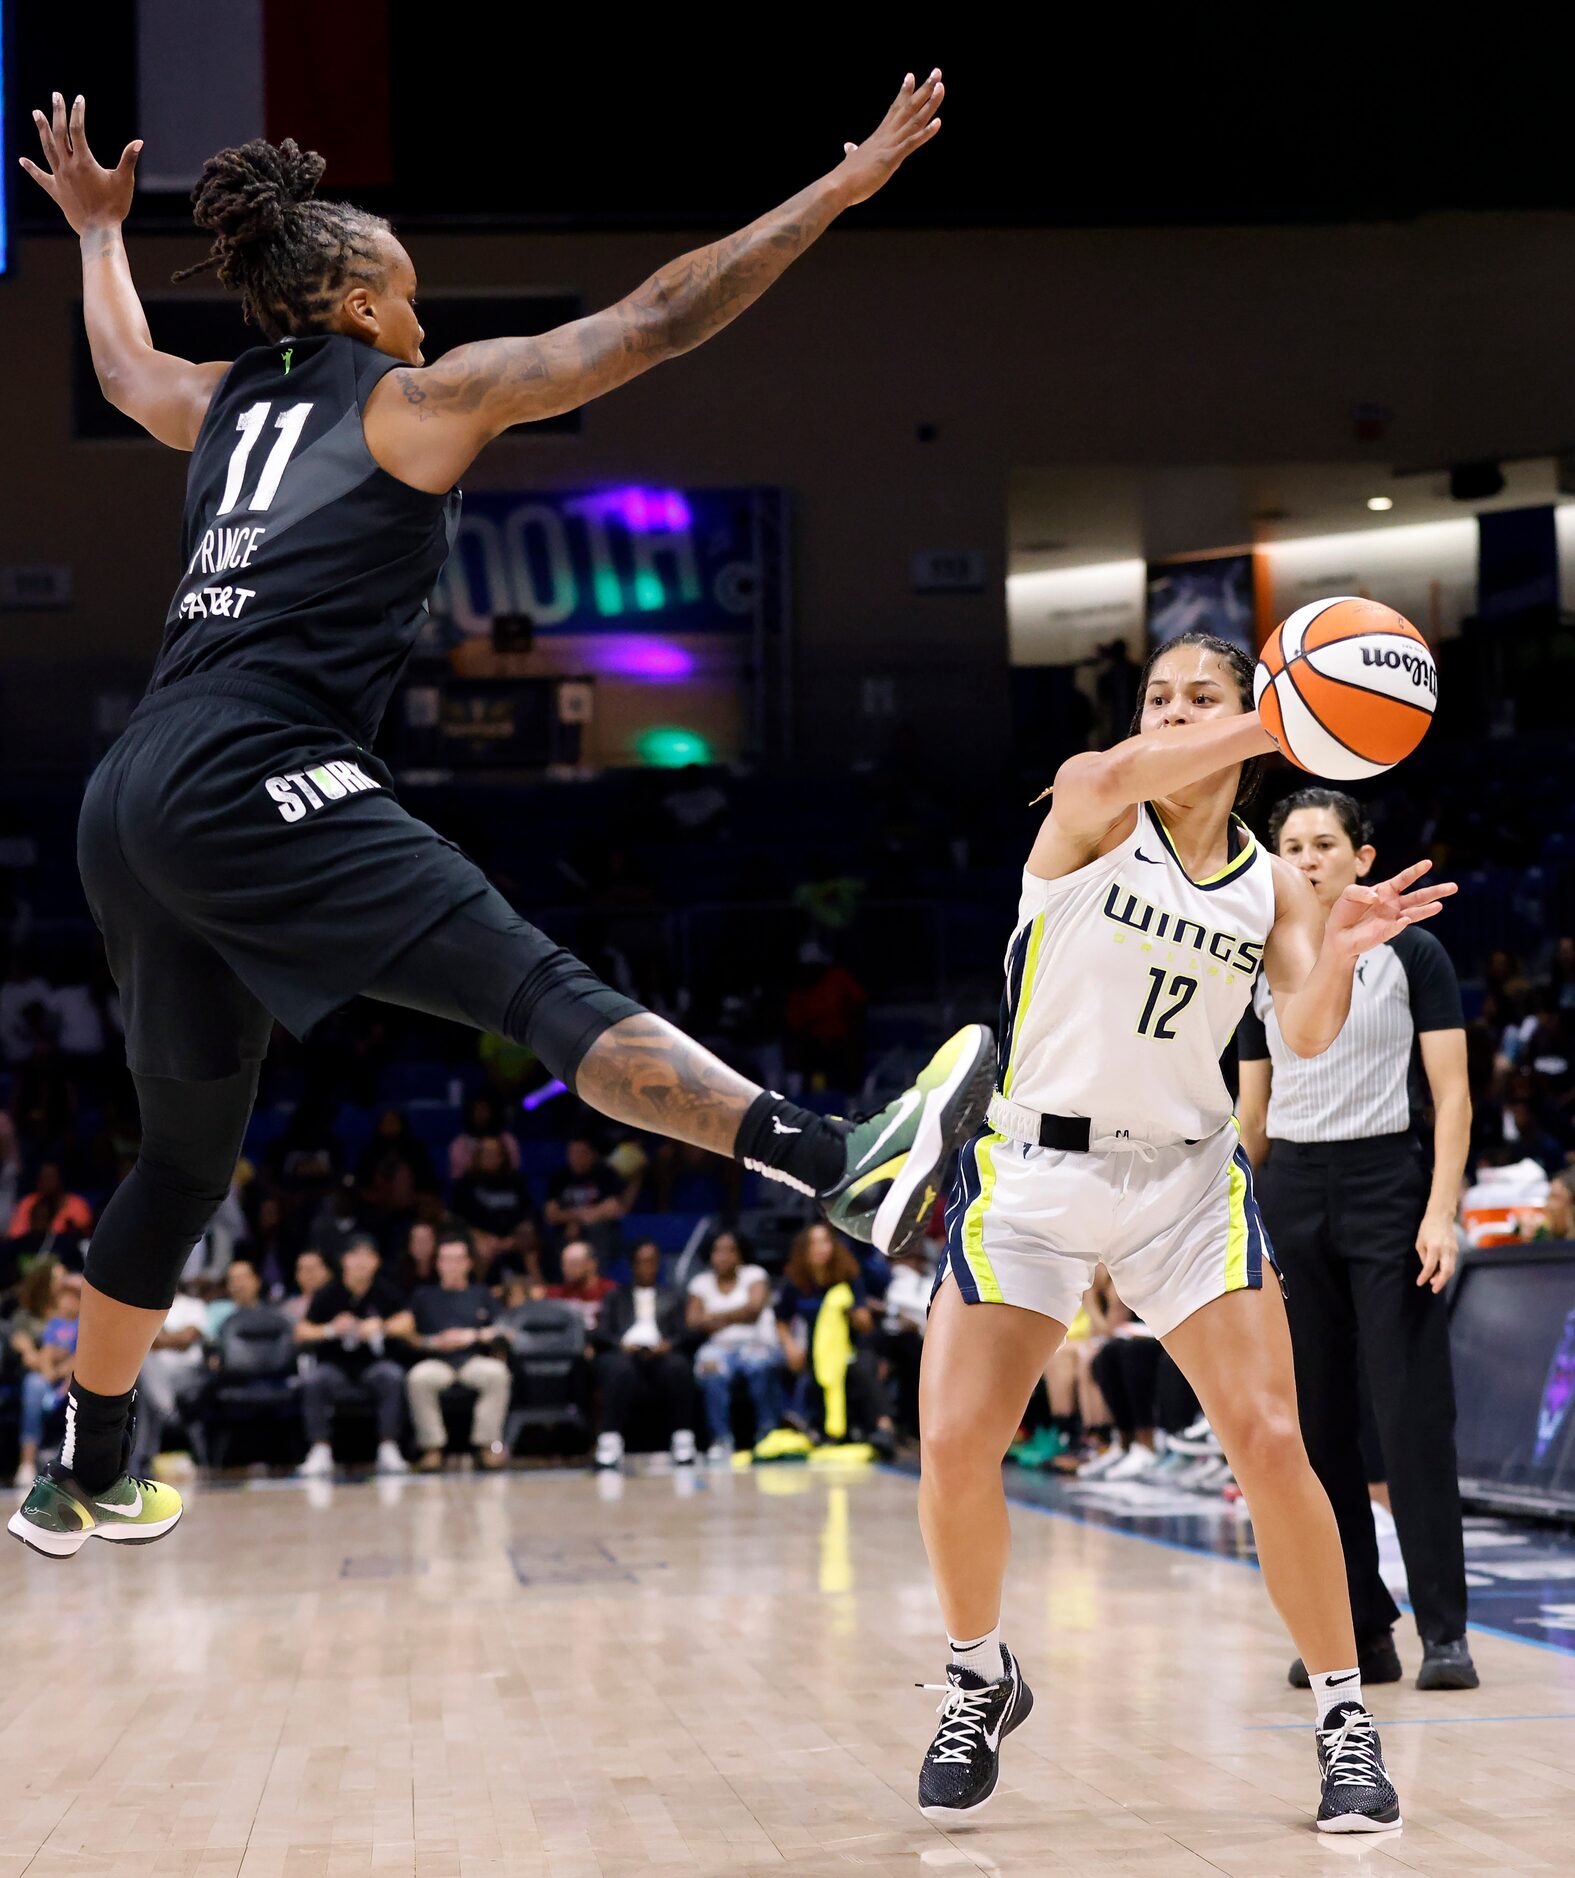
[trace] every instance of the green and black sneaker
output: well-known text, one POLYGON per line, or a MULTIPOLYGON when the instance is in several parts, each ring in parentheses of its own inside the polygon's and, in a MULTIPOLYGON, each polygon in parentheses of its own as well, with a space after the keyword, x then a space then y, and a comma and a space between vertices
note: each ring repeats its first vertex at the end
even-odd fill
POLYGON ((947 1156, 975 1132, 987 1109, 995 1080, 995 1040, 989 1028, 975 1023, 960 1030, 935 1054, 908 1090, 873 1116, 852 1125, 845 1139, 846 1169, 843 1179, 820 1199, 828 1219, 839 1230, 891 1256, 899 1256, 921 1232, 939 1192, 947 1156))
POLYGON ((177 1524, 184 1508, 179 1494, 174 1488, 156 1481, 124 1475, 100 1493, 92 1494, 71 1476, 58 1477, 41 1472, 24 1501, 8 1522, 8 1530, 31 1549, 57 1559, 74 1555, 92 1535, 115 1543, 145 1544, 161 1538, 177 1524))

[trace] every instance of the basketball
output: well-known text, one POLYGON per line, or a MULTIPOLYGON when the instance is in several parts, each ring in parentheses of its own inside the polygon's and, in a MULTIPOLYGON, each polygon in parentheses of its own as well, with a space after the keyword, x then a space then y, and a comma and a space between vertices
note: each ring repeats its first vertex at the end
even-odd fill
POLYGON ((1430 723, 1437 699, 1437 667, 1423 635, 1397 611, 1369 599, 1346 596, 1318 600, 1298 608, 1272 633, 1262 649, 1254 680, 1254 695, 1262 721, 1291 763, 1330 781, 1372 777, 1395 765, 1419 745, 1430 723))

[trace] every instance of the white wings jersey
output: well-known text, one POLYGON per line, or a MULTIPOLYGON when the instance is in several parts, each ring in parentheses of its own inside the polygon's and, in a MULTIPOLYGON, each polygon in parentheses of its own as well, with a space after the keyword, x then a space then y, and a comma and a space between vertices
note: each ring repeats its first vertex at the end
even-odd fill
POLYGON ((1186 875, 1158 812, 1145 803, 1129 838, 1097 860, 1053 881, 1025 872, 1017 924, 1008 950, 999 1037, 998 1091, 1013 1104, 1039 1113, 1090 1118, 1092 1137, 1122 1132, 1162 1145, 1208 1137, 1228 1121, 1233 1107, 1218 1062, 1247 1006, 1275 917, 1272 865, 1243 822, 1230 818, 1231 857, 1219 872, 1199 882, 1186 875))

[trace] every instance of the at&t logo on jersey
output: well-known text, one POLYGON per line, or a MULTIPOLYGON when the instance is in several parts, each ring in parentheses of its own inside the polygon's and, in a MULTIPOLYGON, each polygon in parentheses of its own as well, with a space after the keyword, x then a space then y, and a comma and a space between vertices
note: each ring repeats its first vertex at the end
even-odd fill
POLYGON ((326 801, 340 800, 350 795, 378 789, 382 786, 351 761, 337 760, 310 769, 269 777, 264 786, 284 821, 295 822, 323 807, 326 801))

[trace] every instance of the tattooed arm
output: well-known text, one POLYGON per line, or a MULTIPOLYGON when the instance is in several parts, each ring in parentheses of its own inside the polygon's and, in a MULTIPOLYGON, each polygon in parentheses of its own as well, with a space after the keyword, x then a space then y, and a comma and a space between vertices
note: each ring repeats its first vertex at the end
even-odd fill
POLYGON ((62 94, 53 94, 53 118, 33 111, 47 170, 22 157, 21 165, 57 204, 80 239, 83 271, 83 309, 96 375, 106 398, 163 443, 182 450, 192 449, 212 395, 229 366, 225 363, 195 363, 155 350, 130 270, 120 228, 130 208, 140 141, 128 144, 115 170, 104 170, 93 158, 84 133, 84 98, 76 97, 68 118, 62 94))
POLYGON ((919 86, 909 74, 879 129, 862 145, 848 144, 838 168, 735 235, 677 258, 613 307, 540 336, 494 339, 459 347, 428 366, 391 371, 367 398, 364 416, 367 444, 380 465, 403 480, 438 492, 453 486, 483 446, 510 426, 556 415, 598 398, 654 366, 694 349, 745 311, 844 210, 876 193, 910 153, 939 131, 943 87, 938 69, 919 86))

